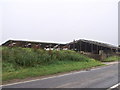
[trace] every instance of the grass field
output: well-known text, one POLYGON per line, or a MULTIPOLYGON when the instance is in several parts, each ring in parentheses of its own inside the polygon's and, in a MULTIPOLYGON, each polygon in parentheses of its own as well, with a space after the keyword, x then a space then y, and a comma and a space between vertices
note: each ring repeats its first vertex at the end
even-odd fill
POLYGON ((41 76, 54 74, 62 72, 67 72, 75 70, 79 70, 89 68, 91 67, 103 65, 102 63, 93 59, 87 57, 76 52, 68 50, 66 51, 63 50, 59 51, 54 50, 52 51, 47 51, 39 49, 35 50, 37 49, 23 48, 17 47, 13 48, 3 47, 1 48, 0 46, 0 50, 2 50, 2 79, 3 83, 5 81, 16 79, 22 79, 26 78, 31 77, 41 76))

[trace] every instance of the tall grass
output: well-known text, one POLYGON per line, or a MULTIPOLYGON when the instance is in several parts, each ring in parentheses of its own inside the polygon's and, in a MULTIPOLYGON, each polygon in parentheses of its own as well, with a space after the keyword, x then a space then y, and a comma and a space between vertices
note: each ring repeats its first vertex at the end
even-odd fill
POLYGON ((94 66, 98 66, 103 65, 101 62, 91 59, 78 53, 74 51, 67 50, 67 51, 62 50, 58 51, 55 50, 51 51, 47 51, 39 49, 26 48, 16 47, 11 48, 7 47, 0 47, 0 50, 2 50, 2 73, 2 81, 6 81, 14 79, 23 79, 23 78, 47 75, 54 74, 62 72, 68 72, 68 71, 84 69, 89 68, 94 66))
POLYGON ((16 69, 12 67, 14 66, 10 66, 11 69, 8 68, 7 71, 3 72, 3 81, 6 81, 14 79, 21 79, 39 76, 55 74, 63 72, 67 72, 77 70, 85 69, 96 66, 100 66, 104 64, 102 64, 98 61, 92 60, 89 62, 82 62, 78 61, 80 62, 72 61, 56 61, 56 62, 49 65, 45 65, 33 67, 26 68, 22 68, 18 70, 14 70, 16 69))
POLYGON ((107 58, 102 61, 106 62, 119 61, 120 60, 120 56, 111 56, 107 58))
POLYGON ((29 48, 13 47, 15 48, 3 47, 2 50, 2 55, 3 63, 5 62, 14 64, 20 66, 29 67, 39 65, 50 64, 55 62, 56 61, 63 61, 67 60, 74 61, 87 61, 89 60, 88 57, 86 57, 77 53, 74 51, 67 50, 67 51, 62 50, 60 51, 55 51, 57 50, 52 51, 48 51, 42 50, 40 49, 36 50, 29 48))

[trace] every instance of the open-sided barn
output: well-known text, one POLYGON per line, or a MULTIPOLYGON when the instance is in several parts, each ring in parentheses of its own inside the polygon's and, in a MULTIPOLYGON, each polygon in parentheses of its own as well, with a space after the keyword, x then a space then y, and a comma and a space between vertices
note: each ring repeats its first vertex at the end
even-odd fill
POLYGON ((56 47, 54 46, 59 45, 60 48, 66 45, 64 44, 55 43, 41 42, 28 41, 14 40, 8 40, 8 41, 2 44, 2 46, 11 46, 9 45, 14 44, 14 46, 20 47, 24 47, 33 48, 37 46, 35 45, 39 45, 39 48, 43 49, 48 47, 51 48, 56 47))
POLYGON ((115 53, 119 51, 120 51, 120 48, 112 45, 98 42, 89 40, 79 39, 80 40, 75 40, 72 42, 64 44, 55 43, 39 42, 28 41, 14 40, 10 40, 2 44, 4 46, 10 46, 12 44, 13 46, 24 47, 34 48, 36 45, 36 48, 39 44, 39 48, 43 49, 48 47, 49 48, 61 48, 59 49, 68 48, 64 50, 70 49, 68 50, 74 50, 78 52, 87 52, 95 54, 100 54, 101 52, 108 53, 115 53))
POLYGON ((101 50, 102 51, 106 53, 110 53, 119 51, 118 50, 118 47, 108 44, 98 42, 89 40, 79 39, 81 40, 76 40, 75 42, 75 40, 72 42, 67 44, 70 45, 70 49, 72 50, 79 51, 90 52, 95 54, 99 54, 101 50))

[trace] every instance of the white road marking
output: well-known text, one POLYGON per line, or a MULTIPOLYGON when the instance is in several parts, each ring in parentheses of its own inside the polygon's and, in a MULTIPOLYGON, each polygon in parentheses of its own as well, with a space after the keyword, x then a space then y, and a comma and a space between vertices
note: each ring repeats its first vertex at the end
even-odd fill
POLYGON ((80 71, 78 72, 74 72, 66 74, 55 76, 45 78, 32 80, 26 81, 15 83, 3 85, 0 86, 4 87, 2 86, 8 86, 12 85, 25 83, 30 82, 41 80, 43 80, 47 79, 60 77, 69 75, 74 74, 81 73, 82 72, 86 72, 84 71, 80 71))
POLYGON ((118 84, 117 84, 113 86, 106 90, 112 90, 114 88, 118 87, 120 84, 119 82, 118 84))

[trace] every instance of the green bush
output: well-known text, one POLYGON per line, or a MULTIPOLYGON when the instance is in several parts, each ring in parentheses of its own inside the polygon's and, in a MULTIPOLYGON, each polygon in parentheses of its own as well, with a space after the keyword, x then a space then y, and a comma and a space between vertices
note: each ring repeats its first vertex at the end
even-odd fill
POLYGON ((91 59, 74 51, 66 50, 67 51, 62 50, 58 51, 57 50, 47 51, 39 49, 26 48, 16 47, 11 48, 7 47, 6 47, 1 48, 0 46, 0 50, 2 50, 2 62, 1 61, 2 65, 2 72, 0 68, 0 70, 2 73, 2 81, 7 81, 14 79, 21 79, 29 77, 40 76, 54 74, 62 72, 67 72, 75 70, 79 70, 89 68, 95 66, 103 65, 98 61, 93 60, 95 59, 91 59))
POLYGON ((67 60, 74 61, 89 61, 89 58, 82 55, 74 51, 66 50, 67 51, 63 50, 59 51, 55 50, 47 51, 39 49, 35 50, 31 48, 25 48, 17 47, 11 48, 7 47, 3 47, 2 50, 2 56, 3 62, 6 62, 14 64, 20 66, 27 67, 36 66, 38 64, 40 65, 54 63, 52 62, 59 61, 63 61, 67 60))
POLYGON ((2 63, 2 67, 5 67, 6 68, 2 68, 3 73, 4 71, 8 72, 12 72, 15 71, 15 65, 11 64, 13 63, 4 62, 2 63))

